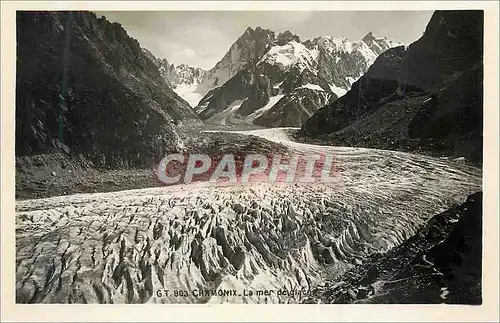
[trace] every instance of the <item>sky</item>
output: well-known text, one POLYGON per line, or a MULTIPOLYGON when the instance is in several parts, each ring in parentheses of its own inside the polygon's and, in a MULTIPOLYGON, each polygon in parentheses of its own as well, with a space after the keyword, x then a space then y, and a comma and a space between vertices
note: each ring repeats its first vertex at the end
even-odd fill
POLYGON ((409 44, 421 37, 433 11, 107 11, 95 13, 99 16, 103 15, 112 22, 119 22, 126 30, 130 36, 137 39, 141 45, 160 58, 165 58, 176 65, 185 64, 209 70, 221 59, 238 37, 242 35, 247 27, 269 29, 279 33, 287 30, 300 36, 302 41, 319 36, 346 37, 351 41, 357 41, 371 31, 375 37, 383 37, 409 44))

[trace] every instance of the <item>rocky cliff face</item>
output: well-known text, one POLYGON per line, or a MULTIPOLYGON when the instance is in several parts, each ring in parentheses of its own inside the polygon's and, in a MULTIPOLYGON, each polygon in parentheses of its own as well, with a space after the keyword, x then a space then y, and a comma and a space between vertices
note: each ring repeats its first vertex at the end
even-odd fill
POLYGON ((178 139, 173 127, 174 123, 200 123, 199 119, 189 105, 168 87, 155 64, 143 52, 137 41, 129 37, 119 23, 112 23, 89 12, 17 12, 17 67, 16 90, 16 155, 28 155, 50 152, 55 150, 87 157, 97 165, 113 167, 150 165, 151 160, 177 147, 178 139))
POLYGON ((483 33, 483 14, 479 11, 436 11, 429 23, 423 36, 405 51, 402 47, 389 50, 379 57, 365 75, 353 85, 352 89, 344 96, 320 110, 303 125, 300 135, 330 144, 364 146, 378 148, 433 152, 464 156, 475 161, 480 161, 482 152, 482 109, 483 67, 482 63, 483 33))
POLYGON ((399 75, 400 83, 407 84, 426 90, 435 90, 440 88, 443 84, 447 84, 457 79, 458 75, 472 68, 483 60, 483 13, 479 11, 470 11, 436 11, 429 23, 423 36, 417 41, 410 45, 403 61, 399 75))
POLYGON ((159 69, 161 75, 164 79, 167 84, 168 84, 174 89, 179 86, 195 86, 201 83, 207 71, 200 68, 193 67, 186 64, 181 64, 177 66, 170 64, 166 58, 161 59, 156 57, 147 48, 142 48, 143 52, 159 69))
POLYGON ((204 76, 203 82, 199 86, 196 91, 202 95, 206 94, 210 90, 221 86, 240 71, 246 64, 259 57, 264 53, 275 38, 274 32, 258 27, 255 29, 248 27, 245 31, 229 49, 222 59, 211 69, 204 76))
POLYGON ((196 110, 202 119, 208 122, 246 122, 268 127, 279 126, 299 126, 321 107, 346 93, 355 80, 359 78, 373 62, 378 55, 397 44, 384 38, 376 38, 370 33, 360 41, 353 43, 344 38, 320 37, 302 42, 298 36, 288 31, 276 36, 271 32, 267 33, 266 40, 269 45, 261 56, 248 63, 237 73, 223 85, 209 92, 200 102, 196 110))

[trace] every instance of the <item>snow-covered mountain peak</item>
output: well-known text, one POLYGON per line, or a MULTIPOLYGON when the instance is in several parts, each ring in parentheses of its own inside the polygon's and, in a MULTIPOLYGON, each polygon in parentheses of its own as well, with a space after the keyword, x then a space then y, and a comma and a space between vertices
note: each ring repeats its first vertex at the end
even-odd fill
POLYGON ((174 79, 172 82, 174 86, 183 85, 198 85, 202 81, 206 71, 200 68, 193 67, 185 64, 181 64, 174 68, 175 72, 174 79))
POLYGON ((284 44, 278 42, 267 51, 259 61, 258 64, 265 62, 271 65, 276 65, 283 69, 292 66, 298 67, 301 72, 307 68, 315 71, 318 64, 319 54, 328 55, 336 63, 341 59, 342 55, 357 52, 363 56, 367 62, 368 67, 372 64, 378 55, 390 48, 399 45, 399 43, 390 41, 386 38, 375 38, 371 32, 366 35, 360 42, 351 42, 345 37, 340 37, 322 36, 303 42, 297 41, 298 37, 289 32, 286 32, 278 36, 291 38, 293 39, 284 44))
POLYGON ((154 56, 150 51, 143 47, 144 54, 157 66, 160 73, 163 78, 168 85, 192 107, 196 106, 201 98, 201 95, 194 92, 203 79, 207 71, 202 69, 184 64, 180 64, 177 66, 170 64, 166 58, 161 59, 154 56))
POLYGON ((374 37, 371 32, 366 35, 363 38, 357 45, 359 50, 367 60, 370 66, 380 54, 393 47, 401 46, 402 43, 389 40, 385 37, 379 38, 374 37))
POLYGON ((319 51, 314 49, 310 50, 306 46, 299 42, 293 40, 282 46, 278 45, 274 46, 259 60, 258 65, 265 62, 271 65, 278 65, 281 69, 286 69, 291 66, 298 67, 301 71, 307 68, 315 68, 315 67, 319 53, 319 51))

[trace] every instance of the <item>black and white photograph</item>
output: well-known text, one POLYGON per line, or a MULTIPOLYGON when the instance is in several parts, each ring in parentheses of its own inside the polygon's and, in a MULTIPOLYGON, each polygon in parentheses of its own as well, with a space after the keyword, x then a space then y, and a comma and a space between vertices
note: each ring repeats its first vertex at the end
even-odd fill
POLYGON ((15 104, 13 108, 15 198, 14 204, 15 244, 14 302, 18 304, 286 304, 308 305, 347 304, 421 304, 481 306, 484 301, 484 186, 484 124, 485 120, 484 75, 485 10, 474 9, 370 10, 184 10, 122 10, 116 5, 114 10, 17 10, 15 14, 15 104))

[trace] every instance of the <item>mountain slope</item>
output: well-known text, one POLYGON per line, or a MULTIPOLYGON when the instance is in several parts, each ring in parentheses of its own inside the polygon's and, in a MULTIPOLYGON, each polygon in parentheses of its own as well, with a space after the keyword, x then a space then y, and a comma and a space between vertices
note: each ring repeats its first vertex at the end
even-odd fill
POLYGON ((178 138, 173 127, 173 123, 200 123, 199 119, 190 106, 168 87, 154 63, 144 54, 136 40, 129 37, 119 23, 112 23, 89 12, 17 12, 17 68, 16 91, 16 156, 29 155, 62 150, 73 155, 81 154, 93 161, 96 165, 113 167, 150 165, 152 159, 160 157, 167 151, 177 149, 178 138))
POLYGON ((173 68, 173 64, 171 65, 166 58, 162 59, 155 57, 153 53, 151 53, 148 49, 144 48, 142 48, 142 50, 146 57, 148 57, 158 68, 161 75, 166 83, 171 87, 172 87, 171 80, 175 77, 173 76, 175 72, 173 68))
POLYGON ((345 96, 321 109, 303 125, 299 135, 308 137, 301 140, 310 140, 337 145, 350 145, 389 149, 432 152, 464 156, 475 161, 480 161, 482 152, 482 108, 483 68, 482 63, 483 33, 483 17, 481 11, 436 11, 432 17, 423 36, 405 50, 401 48, 392 49, 383 54, 345 96))
POLYGON ((355 83, 349 92, 330 105, 333 108, 324 108, 320 110, 305 123, 303 129, 307 134, 312 135, 320 133, 320 131, 335 131, 347 126, 368 114, 380 106, 388 93, 395 93, 398 87, 398 83, 395 71, 399 68, 403 59, 405 52, 404 46, 400 46, 389 50, 379 56, 375 62, 368 70, 365 75, 355 83))
POLYGON ((287 31, 278 35, 269 41, 270 45, 262 56, 249 63, 222 86, 211 91, 201 100, 196 110, 205 122, 246 122, 268 127, 281 126, 299 126, 321 107, 347 92, 354 81, 362 75, 378 55, 397 44, 384 38, 376 38, 370 33, 359 42, 351 43, 345 38, 320 37, 302 42, 299 37, 287 31))

